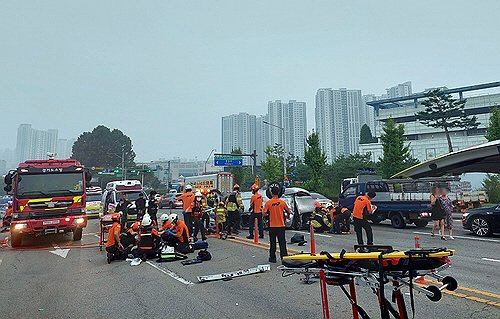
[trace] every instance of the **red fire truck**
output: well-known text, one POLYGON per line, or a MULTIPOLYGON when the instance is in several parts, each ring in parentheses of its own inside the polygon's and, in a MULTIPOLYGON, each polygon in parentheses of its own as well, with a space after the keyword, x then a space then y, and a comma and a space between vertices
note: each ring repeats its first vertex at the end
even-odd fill
POLYGON ((86 183, 90 183, 91 175, 77 160, 61 160, 49 159, 47 160, 29 160, 19 164, 18 168, 9 172, 4 179, 6 185, 4 189, 8 192, 13 191, 13 205, 12 220, 10 228, 11 247, 21 246, 23 236, 28 235, 40 236, 40 235, 72 232, 74 241, 80 240, 82 236, 82 229, 87 226, 86 207, 86 183))

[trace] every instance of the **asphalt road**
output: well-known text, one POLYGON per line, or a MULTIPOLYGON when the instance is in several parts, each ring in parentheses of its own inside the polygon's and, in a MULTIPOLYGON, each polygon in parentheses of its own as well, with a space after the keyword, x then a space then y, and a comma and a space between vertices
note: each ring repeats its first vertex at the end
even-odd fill
MULTIPOLYGON (((138 266, 131 266, 124 260, 107 265, 105 254, 97 248, 98 223, 93 219, 86 229, 81 242, 72 242, 70 235, 56 235, 26 240, 24 249, 14 250, 5 245, 0 250, 0 317, 19 318, 141 318, 152 316, 190 318, 321 318, 321 304, 318 283, 306 284, 302 283, 299 276, 283 277, 274 264, 269 272, 217 282, 197 283, 197 276, 250 268, 260 264, 267 264, 268 254, 265 243, 267 238, 257 247, 242 239, 230 240, 208 239, 213 260, 199 264, 184 266, 179 262, 157 263, 153 260, 138 266)), ((428 235, 430 228, 396 230, 385 224, 374 226, 375 244, 389 244, 402 249, 413 248, 416 231, 420 236, 423 247, 444 246, 458 250, 456 256, 452 257, 453 267, 445 271, 458 280, 460 287, 454 292, 445 293, 441 301, 434 303, 421 294, 416 294, 416 318, 500 318, 499 252, 500 237, 481 239, 461 230, 461 226, 457 223, 456 240, 443 242, 438 238, 432 238, 428 235)), ((355 241, 355 235, 316 234, 316 250, 338 251, 351 248, 355 241)), ((330 311, 333 318, 352 318, 349 303, 338 287, 329 286, 330 311)), ((376 296, 367 288, 358 287, 358 301, 373 318, 379 318, 376 296)), ((310 249, 308 245, 301 247, 289 245, 291 252, 310 249)), ((294 231, 287 231, 287 239, 293 235, 294 231)), ((0 241, 9 234, 2 233, 0 241)))

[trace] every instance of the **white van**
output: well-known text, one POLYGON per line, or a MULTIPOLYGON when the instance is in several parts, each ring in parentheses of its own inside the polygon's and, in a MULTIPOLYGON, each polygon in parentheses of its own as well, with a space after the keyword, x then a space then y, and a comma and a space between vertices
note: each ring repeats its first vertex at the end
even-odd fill
POLYGON ((148 197, 146 193, 143 189, 141 182, 137 180, 124 180, 122 181, 113 181, 108 183, 102 195, 101 204, 101 215, 113 213, 121 198, 122 198, 122 194, 126 194, 127 200, 131 202, 131 206, 129 206, 128 215, 128 220, 133 220, 137 219, 137 213, 135 204, 135 200, 139 199, 139 194, 143 194, 146 201, 146 208, 148 205, 148 197))

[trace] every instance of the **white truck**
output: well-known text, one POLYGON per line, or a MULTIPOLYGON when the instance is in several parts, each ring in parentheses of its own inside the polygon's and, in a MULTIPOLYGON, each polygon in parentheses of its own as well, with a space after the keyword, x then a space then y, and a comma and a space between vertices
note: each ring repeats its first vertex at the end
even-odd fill
POLYGON ((200 191, 205 189, 210 190, 218 190, 222 195, 226 195, 230 193, 233 188, 233 174, 228 172, 222 172, 220 173, 203 175, 187 177, 185 179, 185 185, 189 184, 196 190, 200 191))

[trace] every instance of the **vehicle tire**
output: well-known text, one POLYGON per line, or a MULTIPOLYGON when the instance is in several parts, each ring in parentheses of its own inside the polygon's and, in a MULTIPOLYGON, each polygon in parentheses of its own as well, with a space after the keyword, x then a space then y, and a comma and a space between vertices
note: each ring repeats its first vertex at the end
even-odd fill
POLYGON ((423 228, 427 226, 428 225, 428 221, 417 220, 413 222, 417 228, 423 228))
POLYGON ((11 247, 16 248, 16 247, 20 247, 22 244, 22 234, 16 233, 11 233, 10 240, 11 243, 11 247))
POLYGON ((406 227, 406 223, 404 220, 404 219, 400 213, 397 213, 391 216, 391 223, 393 227, 398 229, 402 229, 406 227))
POLYGON ((82 238, 83 228, 78 228, 73 231, 73 241, 80 241, 82 238))
POLYGON ((476 217, 472 219, 471 224, 471 229, 474 234, 478 236, 483 237, 491 235, 491 227, 488 221, 485 219, 481 217, 476 217))

